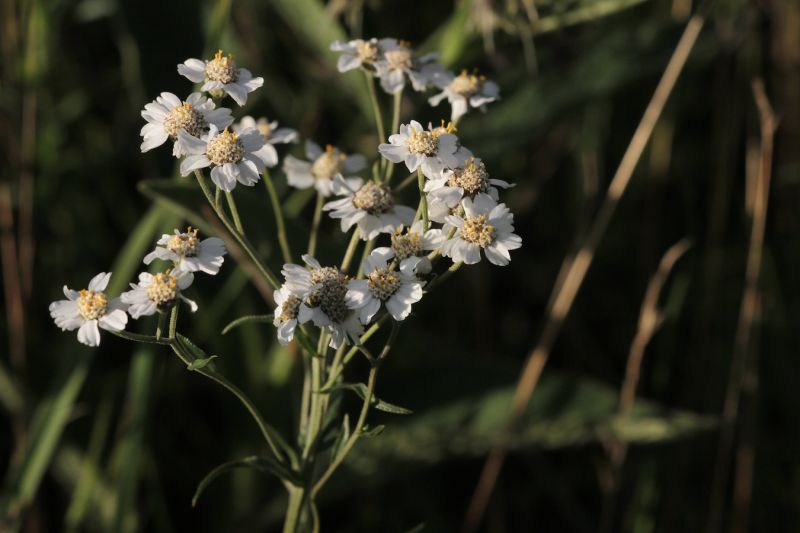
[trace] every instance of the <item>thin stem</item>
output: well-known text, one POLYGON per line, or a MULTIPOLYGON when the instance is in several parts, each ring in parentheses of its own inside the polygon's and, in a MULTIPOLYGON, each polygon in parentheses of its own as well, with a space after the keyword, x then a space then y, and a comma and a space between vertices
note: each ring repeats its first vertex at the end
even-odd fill
POLYGON ((370 72, 366 70, 363 70, 369 92, 373 110, 376 126, 378 139, 378 143, 384 143, 386 138, 382 114, 378 101, 375 87, 374 78, 370 72))
MULTIPOLYGON (((402 99, 402 90, 394 95, 393 106, 392 127, 390 133, 397 133, 399 128, 400 114, 402 99)), ((390 163, 387 161, 385 176, 384 181, 388 185, 390 181, 394 170, 395 165, 390 163)))
POLYGON ((314 256, 316 249, 319 228, 320 226, 322 214, 322 210, 324 203, 324 197, 318 192, 317 194, 315 207, 313 216, 312 225, 308 246, 308 255, 314 256))
POLYGON ((292 259, 287 237, 284 219, 280 202, 268 169, 265 169, 263 173, 263 181, 267 190, 272 206, 277 229, 278 239, 281 249, 284 261, 287 263, 292 263, 292 259))
POLYGON ((231 191, 226 191, 225 194, 226 198, 233 220, 236 230, 242 235, 244 235, 244 232, 239 213, 233 195, 231 191))
POLYGON ((374 238, 369 240, 366 244, 362 253, 362 257, 358 267, 357 275, 357 279, 362 279, 364 276, 364 271, 363 266, 366 259, 371 253, 375 247, 376 239, 374 238))
POLYGON ((117 331, 109 330, 109 332, 121 338, 135 342, 138 342, 151 344, 166 345, 168 346, 172 344, 171 338, 158 338, 154 336, 139 334, 123 330, 117 331))
POLYGON ((216 204, 203 174, 201 170, 196 170, 195 173, 196 178, 208 202, 221 222, 244 250, 253 262, 259 272, 269 283, 275 289, 279 288, 280 284, 278 283, 277 278, 265 264, 261 262, 253 247, 244 235, 240 233, 232 224, 225 214, 216 204))
POLYGON ((421 168, 417 169, 418 184, 420 196, 420 207, 422 215, 422 231, 423 233, 427 231, 429 226, 427 196, 424 190, 425 182, 424 176, 422 172, 421 168))
POLYGON ((327 343, 329 338, 326 330, 322 330, 318 341, 317 352, 321 357, 312 357, 311 362, 311 409, 309 419, 308 430, 301 459, 305 461, 311 456, 319 431, 323 414, 322 412, 323 408, 320 391, 322 383, 322 374, 327 352, 327 343))
POLYGON ((340 268, 345 274, 348 270, 351 262, 360 239, 360 231, 357 227, 353 233, 349 244, 341 264, 340 268))
POLYGON ((179 312, 179 307, 176 303, 173 307, 170 314, 169 327, 169 331, 168 335, 170 339, 174 339, 176 334, 177 321, 179 312))

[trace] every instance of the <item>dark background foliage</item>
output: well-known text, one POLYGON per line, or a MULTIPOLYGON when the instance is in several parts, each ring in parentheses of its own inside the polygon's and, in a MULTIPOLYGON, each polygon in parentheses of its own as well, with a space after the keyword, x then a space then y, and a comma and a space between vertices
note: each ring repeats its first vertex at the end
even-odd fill
MULTIPOLYGON (((165 349, 139 348, 105 334, 101 349, 87 349, 54 326, 46 310, 64 283, 77 288, 97 272, 113 269, 116 292, 138 273, 140 259, 160 233, 196 219, 201 198, 188 179, 179 179, 168 149, 139 153, 140 109, 163 90, 187 95, 190 84, 175 72, 176 63, 224 48, 266 81, 243 111, 297 128, 303 137, 375 156, 375 141, 362 78, 338 74, 327 44, 348 34, 405 38, 427 51, 438 49, 451 69, 476 68, 501 84, 503 99, 485 115, 468 115, 459 126, 463 143, 485 159, 492 175, 518 184, 504 195, 525 243, 505 269, 483 263, 464 269, 414 309, 380 378, 378 396, 414 410, 411 416, 371 413, 369 424, 387 424, 381 436, 361 441, 319 502, 326 531, 458 531, 488 449, 500 443, 515 381, 539 335, 548 299, 562 261, 584 237, 693 6, 691 0, 549 0, 536 3, 540 18, 531 24, 528 0, 393 1, 242 0, 203 1, 28 0, 4 3, 0 103, 3 294, 0 438, 3 526, 28 531, 271 531, 280 528, 286 496, 276 479, 245 469, 217 479, 193 509, 189 504, 198 481, 218 463, 260 452, 259 434, 242 408, 225 391, 187 369, 165 349)), ((800 180, 800 4, 793 0, 717 1, 613 219, 524 417, 481 529, 485 531, 708 531, 722 402, 729 380, 750 236, 746 156, 759 142, 758 117, 749 84, 760 77, 779 116, 757 319, 749 349, 729 478, 724 479, 720 530, 797 531, 800 527, 800 437, 794 392, 798 369, 798 184, 800 180), (676 265, 658 301, 666 320, 646 350, 636 407, 629 420, 617 416, 617 400, 646 287, 666 249, 684 237, 693 245, 676 265), (629 443, 629 454, 616 484, 607 450, 617 442, 629 443)), ((229 257, 220 277, 199 279, 192 291, 202 310, 182 317, 181 330, 219 359, 218 368, 253 396, 269 421, 288 434, 295 418, 299 374, 297 350, 278 347, 272 326, 252 323, 221 337, 220 328, 238 316, 272 311, 229 257)), ((236 191, 248 230, 271 266, 280 266, 266 194, 260 187, 236 191)), ((293 250, 303 250, 313 202, 307 194, 292 192, 278 171, 275 178, 288 211, 293 250)), ((405 94, 403 118, 438 122, 448 111, 428 107, 422 94, 405 94)), ((321 237, 321 258, 335 262, 346 242, 335 223, 326 219, 321 237)), ((360 362, 348 370, 348 380, 365 380, 366 369, 360 362)), ((343 395, 343 408, 354 417, 357 399, 343 395)))

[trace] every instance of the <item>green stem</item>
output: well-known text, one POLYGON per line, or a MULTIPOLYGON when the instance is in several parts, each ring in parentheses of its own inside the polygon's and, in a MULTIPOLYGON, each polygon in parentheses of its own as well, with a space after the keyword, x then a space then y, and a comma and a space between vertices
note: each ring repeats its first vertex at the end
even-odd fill
MULTIPOLYGON (((163 333, 167 324, 167 318, 168 320, 167 314, 161 311, 158 311, 158 320, 155 337, 159 339, 163 338, 163 333)), ((177 307, 178 303, 177 300, 173 305, 177 307)))
POLYGON ((233 220, 236 230, 242 235, 244 235, 244 232, 239 213, 233 195, 231 191, 226 191, 225 193, 227 201, 233 220))
POLYGON ((297 533, 300 522, 305 495, 305 489, 302 487, 293 487, 289 489, 289 499, 286 514, 282 531, 284 533, 297 533))
POLYGON ((237 242, 244 250, 253 262, 259 272, 275 290, 280 287, 277 278, 271 271, 259 258, 254 249, 245 236, 236 229, 222 210, 218 208, 214 201, 212 194, 201 170, 196 170, 195 174, 197 181, 209 204, 212 208, 219 219, 237 242))
MULTIPOLYGON (((402 90, 394 95, 393 106, 393 110, 391 134, 398 132, 400 119, 400 114, 402 99, 402 95, 403 91, 402 90)), ((387 185, 391 180, 395 165, 387 161, 384 181, 387 185)))
POLYGON ((171 339, 167 338, 158 338, 154 336, 139 334, 123 330, 119 331, 108 330, 113 334, 121 338, 135 342, 163 345, 171 345, 172 343, 171 339))
POLYGON ((313 216, 311 232, 309 237, 308 250, 308 255, 314 256, 316 249, 319 228, 320 226, 322 214, 322 210, 324 203, 324 197, 318 192, 317 194, 315 207, 313 216))
POLYGON ((320 356, 311 358, 311 392, 310 413, 306 438, 302 455, 302 460, 307 461, 311 457, 321 424, 323 413, 322 395, 320 391, 322 384, 322 373, 324 369, 325 360, 327 353, 327 343, 329 338, 326 330, 322 330, 318 341, 317 352, 320 356))
POLYGON ((425 182, 424 176, 420 167, 417 171, 419 192, 420 194, 420 208, 422 216, 422 233, 424 233, 428 230, 429 224, 428 215, 427 196, 424 190, 425 182))
POLYGON ((357 279, 362 279, 364 276, 363 264, 366 259, 371 253, 375 247, 376 239, 374 238, 369 240, 366 244, 362 253, 362 257, 358 267, 357 275, 357 279))
POLYGON ((360 232, 359 228, 356 228, 353 233, 349 244, 346 251, 343 259, 341 265, 340 269, 346 274, 349 269, 349 267, 360 239, 360 232))
POLYGON ((370 72, 366 70, 363 70, 370 96, 376 125, 378 140, 379 144, 385 142, 385 132, 382 115, 378 101, 375 87, 374 78, 370 72))
POLYGON ((264 169, 263 180, 271 202, 275 219, 279 243, 282 251, 284 261, 287 263, 292 263, 292 259, 287 237, 284 219, 280 202, 268 169, 264 169))

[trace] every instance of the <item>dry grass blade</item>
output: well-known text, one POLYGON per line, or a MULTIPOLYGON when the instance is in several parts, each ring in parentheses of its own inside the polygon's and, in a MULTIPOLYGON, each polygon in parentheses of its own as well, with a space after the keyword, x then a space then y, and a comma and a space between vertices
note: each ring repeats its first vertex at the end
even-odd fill
MULTIPOLYGON (((745 285, 741 303, 733 354, 723 407, 720 438, 717 451, 707 532, 714 532, 719 530, 724 502, 727 491, 731 456, 733 451, 735 423, 739 417, 740 400, 746 386, 754 392, 756 382, 754 337, 761 308, 761 294, 760 283, 773 154, 774 136, 778 123, 765 92, 763 80, 757 79, 752 81, 752 89, 759 116, 761 137, 758 164, 747 167, 756 169, 756 173, 748 172, 748 189, 753 193, 746 203, 752 222, 745 277, 745 285)), ((737 460, 736 481, 734 487, 734 503, 732 519, 732 531, 745 531, 747 527, 752 480, 753 454, 747 442, 743 442, 737 460)))
MULTIPOLYGON (((628 417, 632 411, 640 375, 640 371, 646 348, 663 322, 664 316, 658 305, 661 293, 672 270, 679 259, 684 255, 691 245, 689 239, 682 239, 667 250, 660 262, 656 272, 649 281, 641 307, 636 334, 631 342, 624 380, 620 390, 619 412, 622 417, 628 417)), ((610 531, 612 527, 620 474, 629 447, 624 443, 615 440, 607 443, 607 450, 611 464, 611 470, 605 490, 605 494, 600 531, 610 531)))
MULTIPOLYGON (((565 260, 559 278, 563 279, 563 283, 556 285, 548 309, 546 321, 539 341, 528 357, 517 385, 512 405, 509 426, 513 426, 523 411, 534 391, 562 325, 584 280, 598 246, 620 199, 627 187, 637 164, 703 26, 704 18, 696 14, 689 21, 679 41, 610 184, 604 201, 579 251, 574 258, 565 260)), ((466 533, 476 530, 484 514, 506 455, 506 449, 499 448, 492 451, 487 459, 466 514, 462 531, 466 533)))

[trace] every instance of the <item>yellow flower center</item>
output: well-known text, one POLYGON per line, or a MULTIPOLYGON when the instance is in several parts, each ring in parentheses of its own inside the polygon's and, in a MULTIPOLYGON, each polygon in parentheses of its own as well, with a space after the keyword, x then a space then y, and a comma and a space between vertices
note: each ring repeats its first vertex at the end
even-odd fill
POLYGON ((367 276, 369 284, 368 286, 371 293, 374 297, 382 301, 385 301, 398 291, 401 285, 401 281, 397 274, 387 266, 382 268, 377 269, 367 276))
POLYGON ((257 129, 264 139, 265 141, 269 141, 272 135, 272 129, 268 120, 264 118, 259 118, 256 124, 257 129))
POLYGON ((151 283, 146 288, 148 298, 160 306, 168 304, 175 300, 178 294, 177 278, 167 272, 165 273, 159 273, 152 277, 151 283))
POLYGON ((166 245, 167 249, 181 257, 191 257, 196 255, 199 244, 199 240, 197 236, 198 230, 189 227, 186 232, 172 235, 169 239, 166 245))
POLYGON ((370 63, 374 62, 377 58, 380 51, 378 46, 376 43, 367 41, 358 41, 356 45, 356 51, 358 56, 363 62, 370 63))
POLYGON ((408 139, 406 145, 409 152, 422 155, 429 157, 435 156, 438 150, 439 140, 437 135, 433 132, 427 131, 417 131, 410 128, 408 139))
POLYGON ((478 193, 487 192, 490 186, 488 174, 482 161, 476 161, 473 157, 469 160, 465 161, 464 166, 453 169, 452 173, 448 179, 448 185, 452 187, 458 187, 463 189, 466 195, 473 197, 478 193))
POLYGON ((398 49, 385 52, 385 56, 389 66, 393 70, 403 70, 410 69, 413 65, 413 52, 406 46, 402 45, 398 49))
POLYGON ((346 157, 331 145, 326 145, 326 151, 319 156, 313 163, 311 169, 311 173, 315 179, 330 179, 341 172, 341 163, 346 157))
POLYGON ((214 165, 219 166, 229 163, 236 163, 242 160, 245 153, 245 148, 235 132, 229 132, 227 128, 208 143, 207 150, 207 157, 214 165))
POLYGON ((225 84, 234 83, 237 78, 237 73, 232 53, 224 57, 221 49, 215 55, 213 59, 206 64, 205 73, 206 78, 211 81, 216 81, 225 84))
POLYGON ((196 137, 200 136, 207 123, 202 114, 195 109, 186 101, 182 105, 174 107, 167 115, 163 122, 164 129, 170 136, 173 140, 177 139, 178 134, 181 129, 185 130, 189 134, 196 137))
POLYGON ((391 247, 397 259, 401 261, 409 257, 415 256, 422 251, 420 234, 407 227, 405 235, 401 228, 391 234, 391 247))
POLYGON ((463 70, 458 76, 454 78, 450 84, 450 89, 454 92, 468 98, 478 93, 480 90, 485 80, 485 76, 480 76, 476 74, 468 74, 466 70, 463 70))
POLYGON ((96 320, 103 316, 106 312, 108 302, 105 294, 100 291, 91 291, 84 289, 79 292, 79 297, 77 300, 77 305, 79 313, 84 320, 96 320))
POLYGON ((460 230, 460 237, 468 243, 477 244, 483 248, 487 247, 493 242, 495 234, 495 230, 493 226, 487 224, 487 215, 482 214, 476 216, 467 218, 464 222, 460 230))
POLYGON ((391 188, 384 184, 379 184, 373 181, 369 181, 362 185, 353 197, 353 204, 356 208, 364 210, 373 215, 384 213, 394 206, 391 188))

